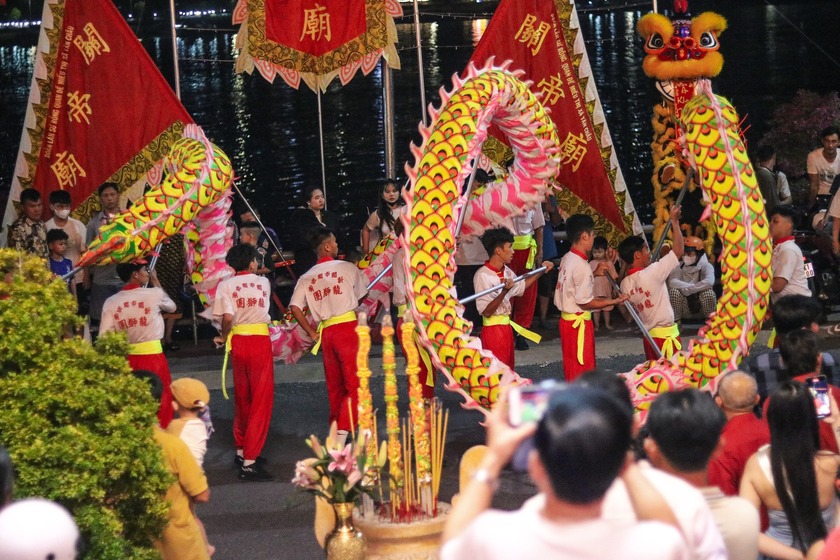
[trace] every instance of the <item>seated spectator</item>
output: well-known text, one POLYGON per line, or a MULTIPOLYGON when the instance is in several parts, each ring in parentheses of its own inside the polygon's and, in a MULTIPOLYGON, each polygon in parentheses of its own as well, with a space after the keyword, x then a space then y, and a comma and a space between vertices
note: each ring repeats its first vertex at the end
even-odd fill
POLYGON ((12 503, 0 512, 0 557, 4 560, 75 560, 80 552, 81 544, 80 533, 72 516, 65 508, 54 502, 39 498, 32 498, 12 503))
POLYGON ((793 233, 798 217, 797 210, 790 205, 776 207, 770 215, 770 233, 774 245, 771 260, 771 267, 773 274, 770 297, 772 302, 789 295, 797 295, 812 296, 806 276, 802 251, 796 243, 793 233))
POLYGON ((723 375, 719 383, 715 400, 727 419, 721 434, 721 446, 719 452, 714 454, 709 464, 709 483, 720 488, 725 495, 734 496, 739 494, 740 482, 747 460, 763 445, 770 443, 769 429, 765 421, 755 416, 755 409, 759 401, 755 378, 737 369, 723 375))
POLYGON ((673 527, 657 522, 621 523, 601 518, 601 508, 605 493, 622 470, 631 441, 632 415, 627 407, 603 391, 580 387, 569 387, 552 394, 547 412, 537 425, 529 423, 514 429, 507 424, 507 398, 502 397, 488 420, 488 452, 470 483, 451 512, 444 531, 442 560, 480 558, 484 560, 521 558, 558 559, 673 559, 690 557, 681 536, 673 527), (533 433, 535 449, 529 456, 529 472, 533 481, 545 496, 544 504, 538 508, 525 508, 510 512, 488 510, 501 469, 508 462, 517 446, 533 433))
MULTIPOLYGON (((780 298, 772 305, 772 314, 778 339, 783 338, 786 334, 796 330, 806 329, 815 333, 819 331, 818 320, 822 312, 820 304, 813 298, 806 296, 794 295, 780 298)), ((751 356, 746 363, 746 369, 755 377, 759 396, 762 401, 783 381, 788 380, 778 347, 769 352, 751 356)), ((840 368, 836 367, 835 360, 831 354, 824 352, 821 355, 821 374, 826 376, 829 383, 840 386, 840 368)))
MULTIPOLYGON (((813 399, 807 387, 798 381, 787 381, 774 392, 767 408, 767 417, 771 438, 770 445, 764 446, 749 459, 741 482, 740 495, 750 501, 758 511, 762 506, 768 509, 769 527, 759 538, 760 558, 802 558, 814 543, 826 537, 827 531, 834 527, 837 502, 835 483, 840 457, 834 453, 818 450, 819 439, 818 424, 813 399)), ((832 414, 826 420, 833 428, 834 434, 840 429, 840 419, 836 402, 832 397, 832 414)))
POLYGON ((670 300, 674 311, 675 320, 678 324, 683 318, 692 317, 698 317, 705 321, 716 309, 716 296, 714 291, 715 277, 714 267, 709 261, 704 251, 704 243, 699 237, 689 236, 684 239, 684 252, 679 266, 672 271, 667 280, 670 300))
POLYGON ((708 472, 710 458, 721 445, 720 436, 726 421, 726 416, 715 404, 710 396, 695 389, 664 392, 651 405, 646 424, 650 434, 643 444, 649 459, 654 466, 684 480, 702 492, 711 510, 716 523, 723 537, 730 560, 751 560, 757 557, 760 526, 758 513, 749 502, 736 496, 726 496, 718 486, 710 486, 708 472))

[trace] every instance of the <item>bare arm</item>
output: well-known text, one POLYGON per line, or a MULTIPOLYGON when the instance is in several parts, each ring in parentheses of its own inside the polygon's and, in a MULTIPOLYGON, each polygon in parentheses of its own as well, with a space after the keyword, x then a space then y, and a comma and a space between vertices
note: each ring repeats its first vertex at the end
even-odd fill
POLYGON ((550 261, 543 261, 540 263, 540 267, 545 267, 546 270, 538 274, 535 274, 525 279, 525 290, 534 283, 544 274, 548 273, 554 268, 554 264, 550 261))
POLYGON ((306 318, 302 310, 298 307, 294 305, 290 305, 289 308, 291 311, 293 316, 299 325, 306 331, 309 336, 313 341, 317 341, 319 337, 318 331, 312 328, 306 318))
POLYGON ((536 249, 535 262, 542 262, 543 258, 543 251, 544 235, 543 233, 544 229, 544 225, 539 227, 535 228, 533 235, 536 243, 536 249))
POLYGON ((362 229, 361 234, 361 243, 362 253, 366 255, 369 251, 370 237, 370 231, 365 224, 362 229))
POLYGON ((816 200, 817 195, 819 190, 819 175, 817 174, 808 173, 809 187, 809 196, 808 200, 809 206, 813 204, 816 200))
POLYGON ((682 257, 684 253, 684 241, 682 232, 679 221, 681 216, 681 206, 674 206, 670 212, 670 219, 673 238, 673 243, 672 250, 677 258, 678 259, 682 257))
POLYGON ((191 497, 192 501, 198 503, 205 503, 209 501, 210 497, 210 490, 209 488, 196 495, 191 497))
MULTIPOLYGON (((760 512, 762 505, 762 501, 754 485, 754 479, 758 476, 760 469, 758 462, 757 456, 753 455, 748 461, 745 470, 741 483, 739 492, 740 496, 748 501, 760 512)), ((759 535, 759 552, 769 557, 784 560, 801 560, 805 557, 799 550, 786 546, 761 532, 759 535)))
POLYGON ((491 317, 502 303, 507 295, 515 284, 512 278, 506 278, 504 282, 505 287, 500 289, 498 295, 488 303, 482 313, 482 317, 491 317))
POLYGON ((778 293, 782 291, 788 284, 788 280, 784 278, 780 277, 774 277, 771 284, 771 291, 774 293, 778 293))
POLYGON ((603 298, 595 298, 584 304, 577 304, 581 309, 588 310, 599 310, 611 306, 623 304, 628 299, 628 295, 621 293, 618 298, 609 299, 603 298))

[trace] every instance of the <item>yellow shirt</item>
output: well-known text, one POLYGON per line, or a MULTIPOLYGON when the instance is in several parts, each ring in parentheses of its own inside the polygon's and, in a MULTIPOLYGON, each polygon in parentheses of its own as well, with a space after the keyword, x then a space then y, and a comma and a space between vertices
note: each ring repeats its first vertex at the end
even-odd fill
POLYGON ((157 443, 161 448, 167 468, 177 479, 167 491, 165 498, 171 505, 169 512, 169 522, 165 528, 161 540, 154 543, 164 560, 209 560, 207 548, 194 515, 190 507, 190 497, 195 496, 207 490, 208 486, 206 478, 185 443, 179 438, 156 428, 153 434, 157 443))

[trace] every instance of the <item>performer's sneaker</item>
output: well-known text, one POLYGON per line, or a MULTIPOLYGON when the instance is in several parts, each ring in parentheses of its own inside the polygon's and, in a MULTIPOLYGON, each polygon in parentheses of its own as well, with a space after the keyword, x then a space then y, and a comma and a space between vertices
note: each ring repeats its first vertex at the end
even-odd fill
POLYGON ((255 463, 250 465, 241 467, 238 477, 240 480, 247 481, 272 481, 275 477, 269 473, 258 463, 255 463))
POLYGON ((529 346, 524 337, 519 335, 515 335, 515 349, 521 351, 528 350, 529 346))
MULTIPOLYGON (((244 457, 237 454, 235 454, 234 459, 234 463, 236 467, 242 467, 244 464, 244 457)), ((265 464, 268 460, 263 456, 258 456, 255 460, 257 464, 265 464)))

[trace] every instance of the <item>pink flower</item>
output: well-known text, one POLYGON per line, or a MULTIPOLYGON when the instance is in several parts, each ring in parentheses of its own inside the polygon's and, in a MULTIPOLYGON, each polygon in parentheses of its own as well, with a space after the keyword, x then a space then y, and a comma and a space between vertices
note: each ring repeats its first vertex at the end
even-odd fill
POLYGON ((354 454, 353 453, 352 444, 347 444, 343 450, 329 450, 329 454, 334 460, 328 464, 328 470, 331 472, 338 471, 346 475, 350 474, 356 466, 354 454))
POLYGON ((311 465, 316 459, 307 459, 302 461, 297 461, 295 468, 295 476, 292 481, 293 484, 305 488, 311 488, 315 486, 315 482, 320 478, 317 472, 311 465))

